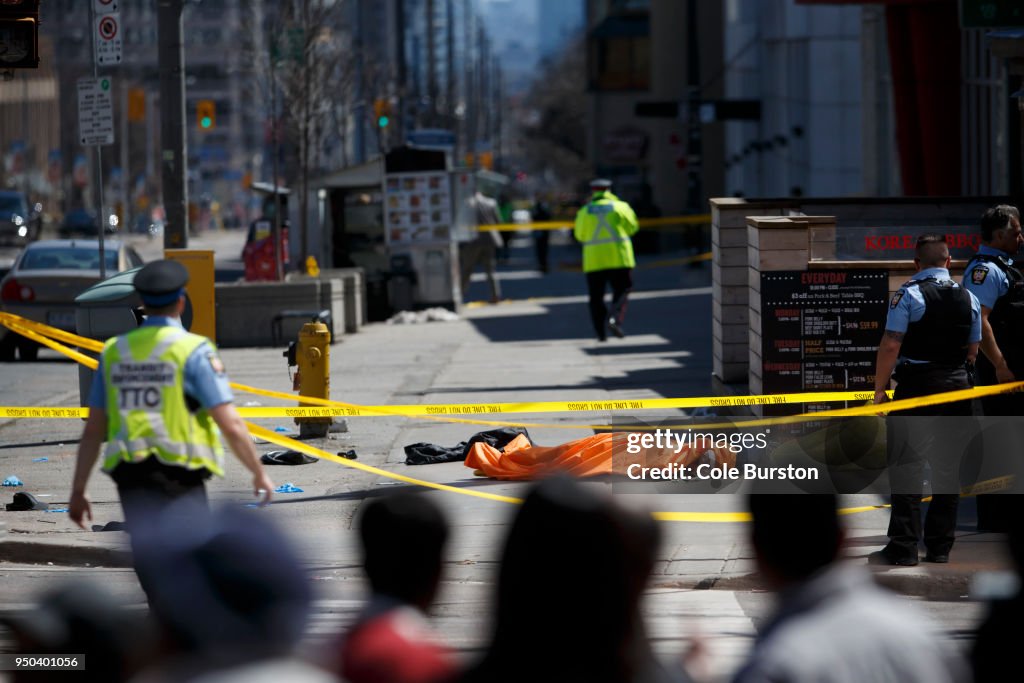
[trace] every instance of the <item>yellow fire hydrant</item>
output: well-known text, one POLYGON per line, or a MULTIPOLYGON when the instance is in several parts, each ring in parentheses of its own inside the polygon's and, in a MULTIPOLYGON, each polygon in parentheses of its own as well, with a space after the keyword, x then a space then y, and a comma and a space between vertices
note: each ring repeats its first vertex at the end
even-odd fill
MULTIPOLYGON (((288 352, 289 364, 298 365, 293 384, 293 389, 299 391, 300 396, 307 396, 325 399, 329 399, 330 383, 330 345, 331 337, 327 326, 321 322, 309 322, 304 324, 298 335, 298 342, 293 355, 288 352)), ((332 417, 326 417, 297 417, 293 419, 299 427, 301 437, 325 437, 332 422, 332 417)), ((307 403, 299 402, 299 407, 323 407, 307 403)))

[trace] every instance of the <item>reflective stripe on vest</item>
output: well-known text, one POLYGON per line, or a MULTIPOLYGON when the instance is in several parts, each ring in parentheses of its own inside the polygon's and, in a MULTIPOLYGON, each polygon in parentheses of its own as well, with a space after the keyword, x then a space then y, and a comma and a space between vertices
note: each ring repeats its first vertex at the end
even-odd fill
POLYGON ((590 246, 613 243, 629 241, 630 238, 626 235, 618 234, 607 221, 607 215, 613 213, 615 209, 614 204, 590 204, 587 208, 588 213, 597 217, 597 225, 589 240, 583 243, 584 246, 590 246), (607 234, 607 237, 598 240, 598 235, 607 234))
POLYGON ((191 414, 185 403, 183 369, 190 354, 207 339, 173 327, 143 327, 109 342, 103 353, 104 379, 106 383, 108 415, 108 436, 103 469, 108 472, 122 462, 138 462, 153 455, 165 464, 183 467, 190 470, 206 469, 223 476, 223 453, 215 424, 204 409, 191 414))

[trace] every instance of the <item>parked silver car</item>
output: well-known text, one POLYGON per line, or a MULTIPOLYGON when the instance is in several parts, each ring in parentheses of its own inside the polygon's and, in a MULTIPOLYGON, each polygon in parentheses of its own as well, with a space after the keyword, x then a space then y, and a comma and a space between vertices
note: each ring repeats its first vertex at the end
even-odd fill
MULTIPOLYGON (((83 239, 79 240, 48 240, 31 243, 19 255, 10 271, 0 282, 0 308, 7 312, 70 332, 76 331, 74 298, 100 280, 100 257, 98 240, 83 239)), ((108 277, 141 265, 143 261, 133 248, 118 240, 105 240, 106 273, 108 277)), ((12 361, 16 348, 21 360, 35 360, 39 345, 0 326, 0 361, 12 361)))

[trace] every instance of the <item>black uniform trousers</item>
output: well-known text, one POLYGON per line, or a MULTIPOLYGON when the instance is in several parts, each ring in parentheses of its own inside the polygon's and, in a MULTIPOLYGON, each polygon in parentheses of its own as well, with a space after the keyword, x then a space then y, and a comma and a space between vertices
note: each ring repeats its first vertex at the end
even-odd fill
MULTIPOLYGON (((892 495, 892 504, 888 535, 890 540, 884 552, 891 558, 918 560, 918 542, 922 537, 921 504, 925 479, 931 481, 932 497, 924 520, 923 537, 927 551, 933 555, 948 554, 953 544, 959 501, 959 465, 970 430, 964 428, 972 415, 970 400, 893 412, 887 420, 887 457, 892 495), (961 416, 961 421, 947 418, 961 416)), ((898 400, 969 388, 973 385, 964 368, 939 367, 932 364, 916 364, 902 363, 897 370, 894 399, 898 400)))
POLYGON ((606 325, 609 318, 614 318, 619 325, 623 325, 628 299, 628 294, 632 287, 631 268, 618 268, 593 271, 586 273, 589 297, 589 307, 593 326, 598 339, 606 339, 606 325), (606 307, 604 299, 606 288, 610 283, 612 290, 612 304, 610 313, 606 307))
MULTIPOLYGON (((117 486, 134 557, 140 557, 139 540, 151 530, 150 524, 173 508, 174 518, 184 525, 190 525, 203 520, 210 512, 204 481, 212 475, 207 469, 191 470, 162 463, 154 455, 135 463, 121 463, 109 474, 117 486)), ((136 571, 141 586, 151 602, 155 586, 144 571, 139 571, 137 566, 136 571)))

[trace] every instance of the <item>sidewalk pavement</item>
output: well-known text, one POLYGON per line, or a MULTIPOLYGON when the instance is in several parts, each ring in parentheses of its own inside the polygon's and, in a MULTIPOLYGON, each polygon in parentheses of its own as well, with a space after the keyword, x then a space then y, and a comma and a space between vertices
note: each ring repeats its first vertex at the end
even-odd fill
MULTIPOLYGON (((461 321, 415 325, 373 324, 331 346, 331 397, 359 404, 423 404, 655 398, 708 395, 710 388, 710 267, 637 270, 635 291, 626 320, 627 338, 600 343, 592 339, 581 273, 554 272, 543 278, 533 273, 525 250, 513 250, 513 260, 501 268, 505 293, 517 300, 467 309, 461 321)), ((325 461, 306 466, 269 468, 275 483, 293 482, 303 493, 276 495, 273 504, 259 513, 273 516, 290 534, 311 569, 338 579, 360 580, 358 541, 351 529, 361 501, 404 484, 325 461)), ((452 446, 489 427, 395 417, 348 417, 349 432, 310 442, 331 453, 355 449, 359 462, 412 477, 505 496, 522 496, 525 484, 478 479, 461 463, 406 467, 403 446, 420 441, 452 446)), ((652 589, 682 588, 744 590, 761 588, 743 523, 665 522, 659 562, 652 583, 652 589)), ((124 532, 82 532, 61 513, 0 511, 0 558, 9 562, 102 567, 127 566, 130 561, 124 532)), ((32 491, 53 507, 65 507, 81 423, 77 420, 0 420, 0 451, 4 475, 17 474, 26 484, 21 489, 0 489, 5 504, 16 490, 32 491)), ((970 581, 980 572, 1008 569, 1000 535, 973 533, 973 499, 964 499, 961 532, 949 564, 875 569, 879 581, 905 594, 934 599, 959 599, 971 592, 970 581)), ((433 492, 455 525, 445 577, 451 582, 492 582, 505 530, 516 506, 447 492, 433 492)), ((76 366, 68 361, 54 360, 10 365, 0 380, 0 403, 7 405, 78 405, 76 366)), ((290 393, 291 380, 280 348, 226 349, 222 355, 232 381, 290 393)), ((493 416, 530 424, 529 431, 536 444, 552 445, 592 434, 584 424, 608 424, 611 414, 548 414, 493 416)), ((846 516, 851 540, 846 552, 850 562, 864 563, 866 555, 884 544, 889 510, 881 508, 846 516)), ((633 495, 639 502, 660 511, 730 512, 744 509, 741 495, 633 495)), ((247 473, 229 456, 228 477, 209 486, 214 501, 241 505, 252 501, 247 473)), ((97 472, 89 483, 97 527, 122 518, 115 489, 107 477, 97 472)), ((844 506, 884 504, 878 496, 844 496, 844 506)), ((235 405, 273 404, 270 400, 238 393, 235 405)), ((290 419, 255 420, 264 427, 295 429, 290 419)), ((469 295, 483 291, 483 284, 474 280, 469 295)), ((571 252, 554 250, 553 259, 571 257, 571 252)), ((257 447, 262 453, 279 448, 267 443, 257 447)))

